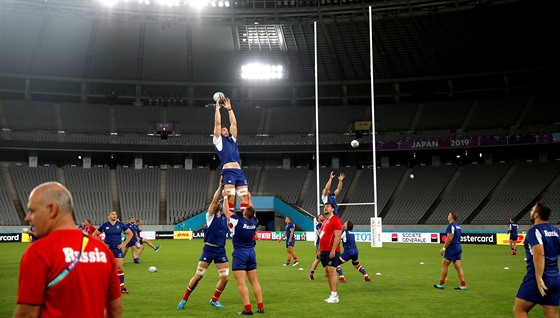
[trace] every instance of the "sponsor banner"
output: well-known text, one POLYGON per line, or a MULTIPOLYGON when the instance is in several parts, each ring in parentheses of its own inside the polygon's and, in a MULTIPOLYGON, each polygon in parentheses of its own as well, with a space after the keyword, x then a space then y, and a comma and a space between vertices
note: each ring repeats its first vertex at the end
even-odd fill
POLYGON ((555 141, 555 136, 550 133, 535 133, 537 134, 532 134, 509 136, 492 136, 470 137, 463 138, 420 140, 378 141, 376 143, 376 149, 422 149, 445 148, 462 148, 486 146, 503 145, 531 144, 548 143, 555 141))
POLYGON ((154 231, 141 231, 140 234, 141 237, 144 238, 151 240, 155 240, 156 238, 156 232, 154 231))
POLYGON ((193 232, 191 231, 174 231, 173 235, 173 239, 177 239, 186 240, 186 239, 191 240, 193 239, 193 232))
POLYGON ((196 239, 203 239, 204 237, 204 231, 202 230, 196 230, 198 231, 193 231, 193 238, 196 239))
POLYGON ((31 235, 30 235, 26 233, 22 233, 21 242, 30 242, 28 243, 32 242, 32 238, 31 235))
POLYGON ((156 231, 155 237, 157 238, 155 239, 173 239, 174 237, 174 231, 165 231, 161 230, 163 231, 156 231))
POLYGON ((371 242, 371 232, 367 231, 361 232, 356 231, 352 231, 352 233, 354 233, 356 243, 357 242, 371 242))
POLYGON ((22 233, 2 233, 4 234, 0 234, 0 243, 7 242, 21 242, 22 240, 22 233))
MULTIPOLYGON (((295 231, 294 234, 295 240, 298 241, 306 241, 308 240, 308 236, 307 233, 309 232, 301 232, 295 231)), ((270 232, 272 235, 272 240, 279 240, 285 232, 283 231, 281 232, 270 232)), ((311 241, 313 241, 313 238, 311 238, 311 241)))
MULTIPOLYGON (((509 245, 509 234, 501 233, 500 233, 496 235, 497 237, 497 245, 509 245)), ((525 234, 518 234, 517 245, 523 245, 524 243, 525 238, 525 234)))
MULTIPOLYGON (((495 233, 461 233, 461 244, 483 244, 496 245, 497 240, 495 233)), ((445 243, 447 237, 446 233, 440 233, 441 243, 445 243)))
MULTIPOLYGON (((192 235, 193 239, 204 239, 205 235, 203 230, 198 230, 196 231, 192 231, 192 235)), ((226 239, 231 239, 232 236, 230 231, 229 230, 226 234, 226 239)))
POLYGON ((272 240, 272 232, 268 231, 258 231, 256 232, 257 238, 257 240, 272 240))
POLYGON ((385 242, 411 243, 439 243, 438 239, 434 239, 434 233, 437 237, 437 233, 410 232, 393 232, 389 233, 382 233, 382 241, 385 242))

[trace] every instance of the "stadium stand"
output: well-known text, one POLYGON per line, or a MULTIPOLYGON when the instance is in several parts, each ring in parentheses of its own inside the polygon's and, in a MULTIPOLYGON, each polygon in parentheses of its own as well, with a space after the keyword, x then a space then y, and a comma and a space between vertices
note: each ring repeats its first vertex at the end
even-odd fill
POLYGON ((444 223, 447 219, 447 215, 452 211, 456 211, 461 215, 461 219, 464 220, 474 212, 501 179, 511 166, 509 163, 487 165, 477 164, 466 165, 457 169, 456 174, 439 198, 437 205, 427 217, 425 223, 428 224, 439 224, 444 223))
MULTIPOLYGON (((471 218, 471 224, 505 224, 510 217, 515 216, 528 209, 550 183, 560 172, 560 165, 556 162, 536 163, 527 162, 514 164, 512 168, 504 176, 490 195, 486 204, 482 207, 478 213, 471 218)), ((520 224, 528 224, 528 218, 521 218, 520 224)))
POLYGON ((129 168, 122 166, 118 166, 116 170, 120 207, 120 214, 122 218, 128 218, 128 216, 134 216, 141 219, 147 224, 159 224, 159 211, 160 175, 160 171, 159 167, 152 167, 140 169, 129 168))
POLYGON ((266 180, 263 192, 277 197, 289 203, 295 204, 301 191, 303 185, 308 172, 308 168, 292 168, 290 169, 276 168, 262 170, 261 179, 266 180))
POLYGON ((27 207, 29 195, 34 188, 41 183, 54 181, 59 182, 60 181, 57 175, 58 171, 57 167, 53 166, 45 166, 31 167, 21 164, 11 164, 9 168, 16 187, 19 199, 24 209, 27 207))
POLYGON ((67 187, 73 196, 74 202, 74 215, 76 220, 80 221, 85 219, 89 219, 93 225, 98 225, 107 221, 108 212, 113 209, 113 200, 111 188, 110 169, 107 167, 94 167, 86 169, 79 167, 65 166, 63 169, 67 187))
POLYGON ((167 205, 166 218, 167 224, 173 224, 195 215, 199 212, 208 208, 207 199, 209 188, 210 175, 217 173, 206 168, 201 168, 189 170, 181 168, 172 168, 167 170, 167 179, 168 183, 166 196, 167 200, 167 205))
POLYGON ((443 165, 439 167, 419 165, 412 168, 410 172, 414 175, 414 178, 409 178, 405 176, 396 190, 392 198, 392 203, 385 207, 382 215, 384 224, 417 224, 420 220, 425 212, 435 201, 449 182, 457 168, 457 165, 443 165))
POLYGON ((10 196, 7 187, 4 175, 0 175, 0 225, 15 226, 21 224, 20 218, 15 207, 11 197, 10 196))
MULTIPOLYGON (((379 185, 377 194, 378 216, 380 216, 407 169, 405 166, 394 166, 386 168, 377 169, 377 184, 379 185)), ((370 168, 357 170, 355 183, 350 187, 354 190, 347 196, 349 203, 374 203, 373 191, 375 188, 373 185, 373 172, 371 166, 370 168)), ((370 224, 370 218, 374 216, 374 205, 356 205, 344 207, 343 220, 350 220, 356 224, 370 224)))

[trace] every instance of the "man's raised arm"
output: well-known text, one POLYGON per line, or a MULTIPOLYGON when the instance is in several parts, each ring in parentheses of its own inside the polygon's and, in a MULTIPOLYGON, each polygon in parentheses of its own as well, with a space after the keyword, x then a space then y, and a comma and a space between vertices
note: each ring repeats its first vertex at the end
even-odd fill
POLYGON ((215 118, 214 133, 214 137, 220 137, 221 135, 221 121, 220 106, 219 101, 220 100, 216 101, 215 112, 215 118))
POLYGON ((238 131, 236 118, 232 108, 230 99, 229 98, 225 98, 224 104, 224 108, 228 111, 229 116, 230 126, 229 131, 232 136, 237 139, 237 137, 238 131))
POLYGON ((330 191, 332 180, 335 176, 334 171, 331 171, 329 178, 323 190, 323 196, 328 196, 330 191))

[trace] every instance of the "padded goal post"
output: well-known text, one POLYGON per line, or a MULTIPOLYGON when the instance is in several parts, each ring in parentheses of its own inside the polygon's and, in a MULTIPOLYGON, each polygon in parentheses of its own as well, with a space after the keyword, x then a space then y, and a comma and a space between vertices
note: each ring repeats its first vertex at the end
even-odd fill
POLYGON ((382 221, 381 217, 372 217, 370 221, 371 233, 371 247, 382 247, 382 221))

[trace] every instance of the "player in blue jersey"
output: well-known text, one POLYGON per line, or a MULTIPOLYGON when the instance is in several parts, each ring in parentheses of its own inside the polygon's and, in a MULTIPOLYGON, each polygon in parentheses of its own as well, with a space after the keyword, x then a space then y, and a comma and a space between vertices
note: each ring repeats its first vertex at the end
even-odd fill
POLYGON ((99 237, 100 233, 105 233, 104 243, 107 245, 115 257, 117 272, 120 282, 121 293, 128 294, 128 291, 125 287, 125 278, 123 269, 124 263, 124 254, 123 250, 131 240, 134 235, 127 225, 120 221, 118 221, 117 212, 113 210, 109 212, 108 221, 99 226, 97 230, 93 233, 93 237, 99 237), (126 234, 124 242, 122 240, 122 233, 126 234))
MULTIPOLYGON (((262 295, 262 291, 257 274, 257 265, 255 247, 256 242, 254 240, 258 223, 255 208, 252 206, 249 194, 249 206, 243 211, 242 216, 237 215, 224 206, 224 213, 227 217, 231 228, 232 234, 233 251, 232 256, 232 270, 237 283, 241 298, 244 304, 244 310, 238 313, 240 315, 253 315, 248 288, 246 282, 247 277, 252 287, 257 303, 257 313, 264 313, 264 305, 262 295)), ((224 191, 224 200, 228 199, 229 193, 224 191)))
POLYGON ((448 214, 448 220, 449 224, 446 229, 446 239, 443 247, 440 251, 440 253, 443 257, 442 263, 441 276, 439 284, 434 284, 434 287, 440 289, 444 289, 444 285, 448 271, 448 267, 452 262, 460 280, 460 285, 454 289, 459 290, 467 290, 467 285, 464 276, 463 270, 461 266, 462 248, 460 243, 461 233, 461 229, 458 223, 458 212, 453 211, 448 214))
POLYGON ((363 275, 366 282, 371 281, 371 279, 365 270, 359 262, 358 257, 358 251, 355 240, 355 236, 353 232, 353 223, 350 221, 346 221, 343 225, 343 230, 341 236, 341 240, 343 245, 344 251, 339 257, 340 261, 338 266, 336 270, 339 276, 339 282, 346 283, 345 277, 341 268, 341 265, 351 259, 354 267, 363 275))
POLYGON ((539 303, 546 318, 558 317, 560 301, 560 279, 558 263, 560 251, 560 230, 549 223, 551 209, 546 205, 538 201, 532 209, 530 213, 530 221, 535 225, 527 231, 524 243, 527 263, 525 275, 517 293, 513 309, 514 317, 527 317, 530 310, 539 303))
POLYGON ((140 260, 138 254, 138 250, 141 246, 138 239, 138 228, 136 225, 134 216, 130 216, 129 218, 129 222, 127 225, 132 232, 133 236, 129 243, 126 246, 124 250, 124 256, 125 258, 129 248, 131 249, 132 257, 133 257, 133 261, 135 264, 139 264, 140 260))
MULTIPOLYGON (((316 254, 319 247, 320 235, 323 222, 326 218, 321 214, 316 217, 316 219, 317 223, 315 227, 316 241, 315 240, 316 254)), ((309 276, 309 279, 313 281, 314 279, 314 274, 317 267, 320 261, 320 257, 316 255, 311 268, 309 276)))
POLYGON ((334 171, 331 171, 329 179, 326 184, 323 190, 322 197, 321 197, 323 204, 328 202, 334 205, 334 215, 339 216, 339 211, 337 202, 337 198, 340 194, 342 190, 342 184, 345 177, 345 173, 340 173, 338 177, 338 183, 337 187, 334 192, 331 193, 330 190, 332 181, 335 177, 334 171))
POLYGON ((230 128, 222 127, 221 122, 221 115, 220 110, 222 107, 219 100, 216 101, 213 142, 215 150, 220 158, 220 165, 222 169, 221 174, 223 177, 224 191, 229 192, 229 198, 228 207, 231 212, 235 214, 236 194, 240 199, 240 208, 242 212, 247 208, 249 200, 248 197, 248 184, 240 163, 241 161, 239 151, 237 145, 237 140, 238 130, 236 118, 229 98, 223 98, 223 108, 226 109, 229 116, 230 128))
POLYGON ((209 303, 216 308, 225 308, 218 300, 225 288, 228 281, 229 273, 229 261, 227 257, 225 248, 226 242, 226 236, 229 230, 226 216, 222 212, 222 205, 220 202, 220 197, 222 193, 222 183, 220 178, 220 184, 216 191, 206 214, 206 226, 204 230, 204 245, 195 274, 190 280, 188 284, 184 295, 177 307, 179 310, 183 310, 190 295, 203 277, 210 263, 214 262, 219 274, 220 279, 217 284, 213 295, 209 303))
POLYGON ((285 237, 286 239, 287 259, 283 266, 290 266, 291 258, 295 259, 294 260, 293 266, 298 266, 299 262, 294 250, 295 240, 296 242, 295 233, 295 225, 292 221, 292 219, 290 216, 286 216, 285 219, 286 225, 285 229, 285 233, 279 238, 278 242, 281 242, 285 237))
POLYGON ((511 255, 516 255, 517 251, 516 246, 518 238, 518 225, 515 219, 511 218, 510 217, 508 225, 507 232, 509 235, 509 244, 511 251, 511 255))
POLYGON ((144 245, 144 243, 151 247, 155 252, 159 251, 161 247, 160 245, 155 245, 148 239, 141 236, 141 232, 142 230, 140 229, 141 221, 140 219, 136 219, 135 223, 137 228, 138 228, 137 236, 137 240, 140 244, 140 246, 138 252, 138 259, 142 253, 144 249, 143 243, 144 245))

